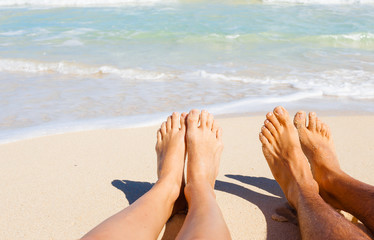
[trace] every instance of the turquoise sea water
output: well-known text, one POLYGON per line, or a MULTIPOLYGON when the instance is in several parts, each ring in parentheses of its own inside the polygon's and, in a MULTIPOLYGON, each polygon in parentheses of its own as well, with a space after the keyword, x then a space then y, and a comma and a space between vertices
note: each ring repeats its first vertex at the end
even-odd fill
POLYGON ((151 2, 137 1, 64 1, 10 0, 0 2, 0 141, 7 141, 14 138, 59 132, 106 127, 145 125, 161 121, 169 112, 187 110, 193 107, 206 108, 216 114, 244 113, 271 110, 275 105, 283 104, 293 109, 309 107, 318 110, 338 110, 374 112, 374 1, 353 1, 335 0, 331 2, 305 1, 224 1, 216 2, 194 1, 151 2))

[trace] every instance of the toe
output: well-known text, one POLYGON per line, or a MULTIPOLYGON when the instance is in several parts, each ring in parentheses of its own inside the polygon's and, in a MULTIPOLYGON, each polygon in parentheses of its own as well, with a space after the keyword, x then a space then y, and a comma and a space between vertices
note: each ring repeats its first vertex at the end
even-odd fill
POLYGON ((213 132, 216 132, 217 131, 219 126, 218 125, 217 121, 215 120, 213 120, 212 129, 213 132))
POLYGON ((207 125, 208 116, 208 112, 206 110, 202 110, 201 112, 200 119, 200 127, 205 128, 207 125))
POLYGON ((273 112, 274 112, 274 114, 280 123, 284 125, 287 125, 289 120, 289 115, 286 109, 281 106, 279 106, 275 108, 273 112))
POLYGON ((323 136, 326 136, 327 128, 327 127, 324 123, 321 127, 321 132, 323 136))
POLYGON ((328 138, 330 138, 331 133, 330 129, 328 125, 324 124, 325 126, 326 131, 325 136, 328 138))
POLYGON ((166 130, 168 133, 171 129, 172 125, 172 120, 170 115, 167 119, 166 126, 166 130))
POLYGON ((212 114, 210 112, 208 115, 207 123, 207 127, 210 131, 212 129, 214 118, 212 114))
POLYGON ((325 137, 330 138, 330 131, 329 126, 323 123, 321 123, 321 129, 320 133, 321 131, 322 136, 327 136, 325 137))
POLYGON ((266 119, 264 123, 264 124, 266 127, 270 132, 273 136, 277 136, 278 134, 277 130, 276 129, 270 121, 266 119))
POLYGON ((317 132, 320 132, 322 127, 322 123, 318 117, 316 119, 316 128, 317 132))
POLYGON ((261 128, 261 133, 266 137, 269 142, 269 143, 273 143, 274 142, 274 138, 268 129, 264 126, 261 128))
POLYGON ((171 117, 171 128, 175 129, 179 129, 179 124, 180 120, 179 113, 175 112, 174 111, 171 117))
POLYGON ((327 138, 330 138, 331 137, 331 133, 330 128, 329 126, 326 126, 326 134, 325 134, 327 138))
POLYGON ((186 114, 185 112, 181 114, 180 121, 181 130, 185 130, 186 126, 186 122, 187 112, 186 114))
POLYGON ((166 135, 166 122, 163 122, 161 126, 161 132, 162 136, 166 135))
POLYGON ((268 140, 267 139, 263 134, 261 131, 259 134, 259 139, 262 144, 265 145, 269 144, 268 140))
POLYGON ((199 110, 194 109, 190 111, 187 117, 187 128, 196 128, 198 124, 199 118, 199 110))
POLYGON ((306 113, 304 111, 300 111, 298 112, 297 112, 294 118, 294 124, 297 129, 305 128, 306 126, 306 113))
POLYGON ((160 143, 162 141, 162 137, 161 130, 160 128, 157 132, 157 143, 160 143))
POLYGON ((312 131, 313 129, 313 132, 316 128, 316 113, 314 112, 310 112, 309 114, 309 118, 308 129, 312 131))
POLYGON ((222 131, 223 133, 222 128, 219 127, 216 132, 216 138, 220 141, 222 141, 222 131))
POLYGON ((273 113, 274 112, 269 112, 266 116, 266 117, 273 125, 278 131, 280 127, 280 124, 276 117, 273 113))

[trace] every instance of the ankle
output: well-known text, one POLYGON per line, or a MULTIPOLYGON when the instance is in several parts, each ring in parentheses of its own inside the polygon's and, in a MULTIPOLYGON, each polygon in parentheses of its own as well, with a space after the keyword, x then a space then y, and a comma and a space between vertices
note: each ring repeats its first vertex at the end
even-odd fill
POLYGON ((214 188, 207 182, 198 183, 194 183, 188 182, 185 187, 184 189, 184 193, 187 201, 189 205, 194 202, 197 201, 199 202, 204 199, 212 197, 215 198, 216 196, 214 192, 214 188))
POLYGON ((305 187, 299 188, 299 190, 297 193, 296 202, 295 200, 293 208, 294 207, 297 211, 299 207, 299 206, 304 203, 320 197, 318 190, 318 187, 316 192, 316 188, 309 186, 310 187, 305 187))
POLYGON ((319 196, 319 190, 318 185, 316 181, 312 180, 312 181, 305 182, 299 183, 301 182, 297 182, 292 186, 288 189, 287 199, 288 198, 290 203, 292 204, 295 209, 298 209, 300 202, 305 201, 306 198, 315 197, 319 196))
POLYGON ((300 209, 300 207, 305 206, 305 204, 307 204, 312 202, 321 201, 321 200, 324 202, 319 194, 319 193, 312 189, 303 189, 298 193, 298 197, 295 206, 293 206, 296 210, 298 213, 300 209))
POLYGON ((332 194, 335 192, 337 184, 338 184, 343 181, 345 181, 347 175, 340 169, 336 169, 330 170, 332 169, 327 169, 323 171, 324 173, 323 175, 319 176, 319 180, 318 183, 324 191, 326 191, 332 194))
POLYGON ((165 189, 170 200, 172 201, 176 201, 180 194, 181 189, 181 185, 175 182, 176 181, 171 181, 167 179, 163 178, 164 179, 160 179, 155 183, 154 187, 158 188, 165 189))

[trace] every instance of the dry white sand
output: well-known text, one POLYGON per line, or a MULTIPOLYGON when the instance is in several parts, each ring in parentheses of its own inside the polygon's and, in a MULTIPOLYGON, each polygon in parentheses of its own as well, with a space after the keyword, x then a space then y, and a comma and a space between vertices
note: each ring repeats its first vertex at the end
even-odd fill
MULTIPOLYGON (((103 220, 127 206, 148 190, 156 180, 156 160, 154 148, 158 126, 120 130, 102 130, 72 133, 44 137, 0 145, 0 180, 1 184, 0 199, 0 239, 77 239, 103 220)), ((283 223, 273 221, 271 217, 275 210, 286 202, 282 192, 273 178, 261 151, 257 135, 265 117, 243 117, 218 119, 224 131, 224 140, 225 148, 222 156, 220 172, 216 184, 217 200, 234 239, 299 239, 298 227, 289 222, 283 223)), ((374 140, 374 116, 337 116, 339 117, 321 117, 331 127, 342 168, 352 176, 370 184, 374 185, 374 140)), ((165 240, 173 236, 166 234, 165 240)))

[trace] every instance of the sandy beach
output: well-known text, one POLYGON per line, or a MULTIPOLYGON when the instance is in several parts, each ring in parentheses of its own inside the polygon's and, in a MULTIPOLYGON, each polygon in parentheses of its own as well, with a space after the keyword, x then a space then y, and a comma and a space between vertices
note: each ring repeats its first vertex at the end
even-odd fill
MULTIPOLYGON (((62 134, 26 140, 0 145, 0 180, 2 184, 0 195, 0 211, 3 215, 0 219, 0 239, 77 239, 103 220, 132 203, 149 189, 156 180, 156 156, 154 148, 158 126, 140 128, 111 130, 100 130, 62 134)), ((276 210, 287 202, 284 196, 273 177, 262 154, 258 133, 265 116, 250 116, 218 119, 224 131, 224 142, 225 148, 222 155, 220 172, 216 184, 217 199, 232 235, 233 239, 300 239, 298 228, 295 224, 288 222, 277 222, 271 219, 276 210)), ((374 185, 374 142, 371 138, 374 134, 374 116, 342 116, 321 116, 331 128, 342 169, 354 177, 370 184, 374 185)), ((173 239, 173 233, 183 216, 177 215, 170 223, 168 230, 160 235, 160 239, 173 239)))

